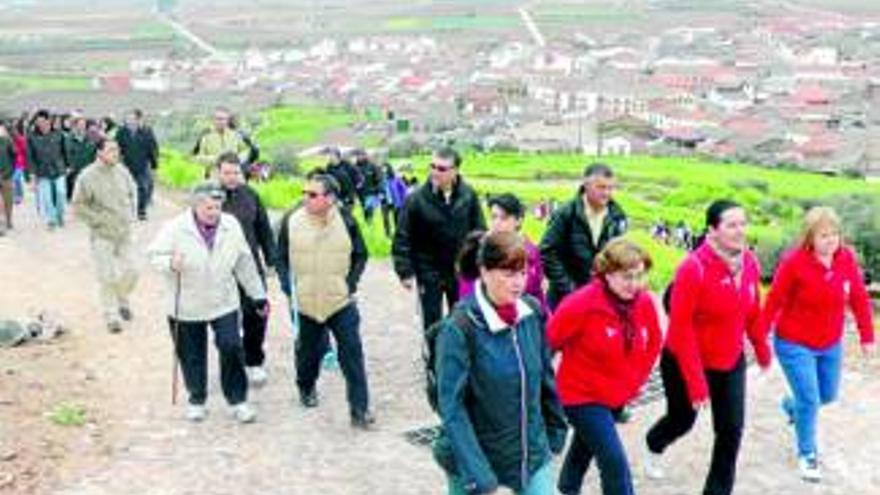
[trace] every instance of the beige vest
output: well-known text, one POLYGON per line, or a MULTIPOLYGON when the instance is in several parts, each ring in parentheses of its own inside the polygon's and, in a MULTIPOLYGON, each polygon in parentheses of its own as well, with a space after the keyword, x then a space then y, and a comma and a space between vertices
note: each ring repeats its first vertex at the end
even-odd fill
POLYGON ((288 255, 296 284, 296 295, 301 313, 319 322, 323 322, 348 304, 351 300, 346 280, 351 264, 352 244, 342 217, 338 210, 334 208, 329 214, 329 218, 326 224, 306 212, 305 208, 301 208, 290 217, 288 226, 290 234, 288 255))

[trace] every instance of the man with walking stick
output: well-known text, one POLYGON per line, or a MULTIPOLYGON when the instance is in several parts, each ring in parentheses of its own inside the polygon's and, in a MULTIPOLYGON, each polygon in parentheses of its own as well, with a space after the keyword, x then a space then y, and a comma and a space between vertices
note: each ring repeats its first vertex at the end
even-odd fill
POLYGON ((259 275, 251 252, 238 221, 230 215, 222 213, 223 190, 216 184, 209 182, 197 185, 192 194, 192 207, 166 224, 148 248, 150 263, 165 276, 169 288, 168 315, 175 347, 189 395, 189 406, 186 416, 191 421, 202 421, 207 416, 207 326, 213 329, 220 362, 221 387, 236 419, 244 424, 256 420, 256 413, 247 402, 248 385, 244 367, 244 353, 239 328, 239 283, 263 315, 268 311, 265 289, 259 275))

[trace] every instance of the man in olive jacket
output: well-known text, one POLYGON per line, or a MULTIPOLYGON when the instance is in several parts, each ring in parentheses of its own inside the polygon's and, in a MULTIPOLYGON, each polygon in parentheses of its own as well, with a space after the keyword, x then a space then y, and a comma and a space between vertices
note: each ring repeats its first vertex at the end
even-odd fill
POLYGON ((73 205, 76 215, 90 230, 91 247, 100 287, 100 297, 109 331, 116 334, 122 330, 121 320, 130 320, 132 316, 128 298, 138 281, 132 258, 132 224, 135 218, 135 208, 137 193, 137 186, 127 169, 119 163, 119 151, 117 143, 113 140, 103 139, 97 143, 97 161, 85 168, 77 179, 73 195, 73 205))
POLYGON ((612 198, 616 183, 613 170, 603 163, 593 163, 585 169, 583 182, 576 197, 565 204, 552 215, 540 245, 541 259, 549 282, 548 301, 551 309, 555 309, 564 297, 590 281, 594 258, 610 240, 625 233, 627 226, 627 218, 623 210, 612 198))
POLYGON ((392 248, 394 268, 404 287, 410 291, 416 284, 418 289, 424 330, 443 317, 443 300, 445 295, 448 308, 452 308, 458 298, 458 284, 455 272, 455 262, 463 240, 472 231, 485 229, 485 220, 476 192, 461 179, 459 172, 461 157, 453 148, 443 148, 433 154, 431 166, 430 179, 407 198, 399 217, 392 248))

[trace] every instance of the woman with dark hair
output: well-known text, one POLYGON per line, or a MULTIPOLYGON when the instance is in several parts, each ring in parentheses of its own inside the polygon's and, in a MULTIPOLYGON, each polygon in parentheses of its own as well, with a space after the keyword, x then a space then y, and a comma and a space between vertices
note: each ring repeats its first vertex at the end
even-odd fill
MULTIPOLYGON (((500 195, 491 197, 488 201, 491 213, 490 232, 503 232, 520 233, 522 228, 526 208, 514 194, 505 193, 500 195)), ((550 314, 543 288, 544 272, 538 247, 523 235, 524 245, 527 254, 526 265, 526 280, 525 293, 535 298, 540 304, 544 314, 550 314)), ((463 298, 473 292, 475 283, 479 275, 475 265, 476 251, 481 235, 473 234, 477 236, 472 239, 466 239, 461 249, 459 257, 459 297, 463 298)))
POLYGON ((480 278, 472 294, 458 303, 448 318, 443 321, 436 343, 435 367, 437 374, 438 407, 443 428, 434 446, 435 457, 448 474, 448 494, 491 493, 504 485, 520 495, 551 495, 553 491, 551 452, 559 452, 564 445, 566 425, 556 394, 551 358, 544 340, 544 323, 536 302, 524 295, 526 254, 521 236, 507 232, 491 232, 482 239, 477 256, 480 278))
POLYGON ((672 284, 670 320, 666 345, 661 357, 661 371, 667 403, 667 412, 649 431, 646 438, 645 473, 650 479, 664 477, 658 461, 661 453, 692 428, 699 410, 710 402, 715 436, 711 464, 703 489, 704 495, 730 495, 734 485, 738 452, 741 442, 745 412, 746 366, 744 355, 744 336, 748 335, 761 368, 767 369, 772 361, 766 335, 760 330, 760 268, 756 257, 746 247, 746 212, 738 203, 728 200, 717 200, 706 209, 706 242, 687 256, 679 266, 672 284))
POLYGON ((798 467, 803 480, 816 482, 821 480, 816 439, 816 426, 819 408, 834 401, 838 393, 843 352, 844 311, 849 305, 854 312, 864 355, 871 355, 874 345, 874 328, 871 304, 856 253, 842 242, 840 220, 832 208, 816 207, 806 213, 801 234, 796 246, 781 259, 768 295, 763 320, 763 330, 775 329, 774 348, 793 395, 783 398, 782 406, 795 428, 797 439, 798 467))
POLYGON ((27 142, 25 134, 25 119, 18 119, 12 126, 12 138, 15 154, 15 160, 13 176, 13 195, 15 204, 19 204, 23 201, 28 169, 27 152, 27 142))
POLYGON ((592 281, 563 300, 548 323, 547 335, 551 348, 561 351, 562 357, 558 372, 559 393, 567 416, 575 432, 559 477, 558 491, 566 495, 579 494, 587 468, 595 456, 600 471, 603 495, 632 495, 634 490, 627 457, 615 427, 615 418, 619 410, 636 397, 647 379, 659 354, 662 337, 653 300, 645 288, 645 277, 652 264, 649 254, 631 240, 616 238, 608 243, 595 260, 592 281))

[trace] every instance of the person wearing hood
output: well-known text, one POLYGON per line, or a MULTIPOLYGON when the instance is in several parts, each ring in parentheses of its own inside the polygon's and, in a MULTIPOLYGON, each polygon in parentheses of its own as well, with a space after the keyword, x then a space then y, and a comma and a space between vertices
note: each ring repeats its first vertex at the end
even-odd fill
POLYGON ((521 495, 553 495, 552 454, 561 452, 565 442, 567 427, 557 394, 550 351, 546 344, 545 321, 537 301, 525 294, 527 253, 521 236, 512 232, 491 232, 481 240, 477 263, 481 273, 474 292, 457 304, 448 318, 442 320, 435 344, 434 367, 437 378, 437 404, 442 423, 441 435, 434 442, 434 458, 447 474, 449 495, 494 493, 503 486, 521 495))

